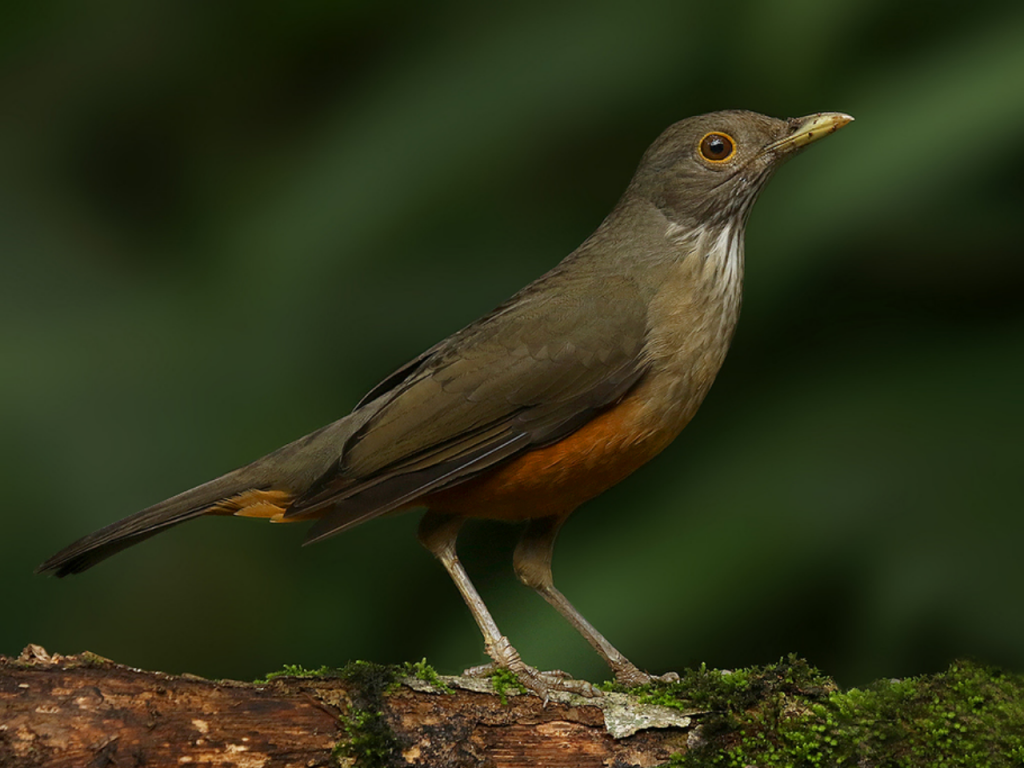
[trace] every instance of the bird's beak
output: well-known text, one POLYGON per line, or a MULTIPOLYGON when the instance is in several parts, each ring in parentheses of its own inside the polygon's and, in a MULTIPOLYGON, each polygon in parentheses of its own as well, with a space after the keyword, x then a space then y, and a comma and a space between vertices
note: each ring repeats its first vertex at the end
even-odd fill
POLYGON ((827 112, 790 120, 793 131, 789 135, 765 147, 764 152, 770 151, 788 153, 798 150, 817 140, 833 133, 854 120, 852 116, 843 113, 827 112))

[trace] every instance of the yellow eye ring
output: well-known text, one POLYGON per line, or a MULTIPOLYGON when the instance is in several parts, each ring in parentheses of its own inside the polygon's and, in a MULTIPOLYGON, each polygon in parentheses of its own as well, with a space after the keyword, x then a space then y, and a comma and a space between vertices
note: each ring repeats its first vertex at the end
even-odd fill
POLYGON ((698 145, 699 153, 704 160, 713 163, 722 163, 731 159, 736 154, 736 142, 731 136, 719 131, 713 131, 704 135, 698 145))

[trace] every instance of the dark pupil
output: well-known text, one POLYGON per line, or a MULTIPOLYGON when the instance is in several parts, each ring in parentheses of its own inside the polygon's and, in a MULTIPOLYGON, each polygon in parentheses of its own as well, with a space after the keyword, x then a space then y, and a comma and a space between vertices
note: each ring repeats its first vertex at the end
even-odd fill
POLYGON ((724 140, 720 137, 714 136, 716 137, 710 137, 708 144, 709 154, 719 156, 725 153, 726 149, 724 140))

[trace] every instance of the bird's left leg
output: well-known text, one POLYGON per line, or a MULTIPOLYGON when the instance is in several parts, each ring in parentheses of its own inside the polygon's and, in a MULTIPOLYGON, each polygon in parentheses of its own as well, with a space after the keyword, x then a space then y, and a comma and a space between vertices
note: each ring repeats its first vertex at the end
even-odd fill
POLYGON ((469 578, 456 553, 456 538, 465 518, 457 516, 428 511, 421 521, 418 533, 419 541, 438 558, 449 574, 470 610, 484 637, 486 651, 497 667, 510 670, 525 687, 533 691, 546 701, 553 691, 566 691, 590 697, 602 695, 586 681, 577 681, 557 674, 542 672, 525 664, 516 650, 499 630, 495 622, 469 578))
POLYGON ((640 670, 622 654, 592 625, 579 612, 553 584, 551 565, 554 544, 557 534, 568 515, 562 515, 530 520, 514 553, 514 571, 522 582, 536 591, 548 602, 587 640, 613 671, 617 682, 630 686, 640 685, 655 680, 668 680, 679 679, 673 672, 658 678, 640 670))

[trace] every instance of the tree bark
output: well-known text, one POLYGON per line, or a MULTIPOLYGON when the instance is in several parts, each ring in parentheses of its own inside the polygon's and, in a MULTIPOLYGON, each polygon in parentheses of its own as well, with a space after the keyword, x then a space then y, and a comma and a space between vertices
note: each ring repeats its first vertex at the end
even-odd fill
POLYGON ((15 768, 42 766, 234 766, 238 768, 275 768, 279 766, 429 766, 435 768, 538 766, 544 768, 651 767, 669 762, 678 768, 721 766, 897 766, 907 768, 929 765, 1024 766, 1024 677, 968 662, 955 662, 945 672, 902 680, 882 680, 864 689, 839 690, 833 681, 794 656, 762 667, 734 670, 684 669, 681 681, 588 698, 562 693, 546 704, 534 695, 493 690, 494 679, 440 677, 424 664, 391 667, 355 662, 343 670, 312 673, 294 668, 263 683, 216 681, 130 669, 90 654, 61 657, 31 645, 16 659, 0 657, 0 767, 15 768))
POLYGON ((534 695, 496 695, 485 680, 438 677, 452 692, 416 678, 395 681, 384 669, 370 664, 343 677, 277 677, 264 684, 208 680, 132 669, 91 654, 51 656, 38 646, 30 646, 16 659, 0 657, 0 765, 16 768, 35 766, 235 766, 247 768, 378 765, 445 766, 574 766, 656 766, 685 748, 690 717, 658 707, 622 708, 624 694, 610 694, 590 700, 568 695, 565 702, 544 703, 534 695), (646 719, 662 727, 645 727, 646 719))

